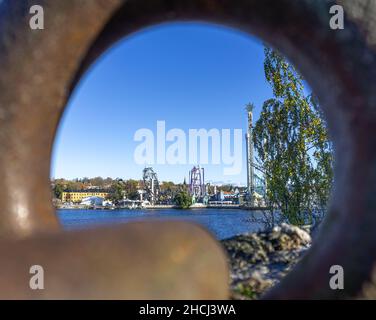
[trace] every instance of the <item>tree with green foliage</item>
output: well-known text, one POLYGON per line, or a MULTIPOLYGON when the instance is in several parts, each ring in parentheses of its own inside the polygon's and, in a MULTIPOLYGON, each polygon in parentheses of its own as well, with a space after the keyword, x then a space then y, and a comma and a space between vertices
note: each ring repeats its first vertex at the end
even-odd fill
POLYGON ((293 224, 300 225, 311 222, 316 213, 325 211, 326 205, 328 201, 333 178, 333 158, 332 145, 328 138, 327 128, 315 99, 312 95, 306 95, 302 77, 289 62, 284 59, 279 53, 269 48, 265 48, 265 58, 264 67, 266 80, 272 86, 274 98, 268 100, 264 102, 259 120, 255 124, 253 139, 260 166, 264 171, 267 188, 266 197, 271 210, 277 209, 281 214, 281 218, 293 224))
POLYGON ((175 195, 174 200, 176 206, 182 209, 188 209, 192 204, 192 198, 189 193, 183 190, 181 190, 175 195))
POLYGON ((54 197, 58 199, 61 199, 63 191, 64 191, 64 185, 63 185, 59 183, 58 183, 54 185, 53 190, 54 197))
POLYGON ((139 187, 139 182, 136 180, 130 179, 124 182, 124 188, 126 198, 132 200, 137 200, 139 199, 139 195, 138 191, 139 187))
POLYGON ((121 179, 116 179, 112 184, 109 190, 109 200, 110 200, 116 204, 120 201, 124 199, 124 196, 126 192, 125 189, 125 185, 123 180, 121 179))

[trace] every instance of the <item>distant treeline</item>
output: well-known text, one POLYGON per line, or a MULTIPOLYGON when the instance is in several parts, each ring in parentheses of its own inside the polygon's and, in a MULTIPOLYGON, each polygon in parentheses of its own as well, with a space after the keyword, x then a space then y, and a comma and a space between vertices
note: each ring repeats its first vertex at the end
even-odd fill
MULTIPOLYGON (((121 199, 125 196, 129 199, 138 199, 139 195, 138 190, 144 189, 144 184, 143 180, 126 179, 116 178, 115 179, 108 177, 106 178, 98 177, 92 178, 78 178, 69 180, 63 178, 51 180, 51 187, 55 198, 61 198, 62 192, 69 191, 98 190, 105 190, 110 193, 110 198, 113 200, 121 199)), ((177 184, 170 181, 164 181, 160 183, 160 191, 162 197, 171 198, 175 196, 175 194, 182 190, 186 190, 188 187, 185 181, 182 183, 177 184)), ((235 186, 228 184, 228 185, 217 186, 217 191, 231 191, 235 189, 235 186)), ((209 193, 214 194, 214 186, 209 186, 209 193)))

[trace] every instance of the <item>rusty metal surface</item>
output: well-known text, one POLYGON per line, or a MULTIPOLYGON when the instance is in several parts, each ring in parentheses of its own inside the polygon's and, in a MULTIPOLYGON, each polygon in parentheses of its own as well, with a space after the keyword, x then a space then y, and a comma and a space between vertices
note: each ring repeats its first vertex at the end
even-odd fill
MULTIPOLYGON (((94 0, 38 1, 46 10, 46 30, 32 32, 28 27, 28 10, 33 1, 4 1, 0 6, 0 190, 0 231, 2 252, 7 253, 8 278, 12 279, 12 269, 22 268, 22 261, 10 263, 17 251, 27 260, 31 252, 39 252, 46 263, 53 263, 56 257, 53 249, 55 245, 63 252, 63 247, 82 248, 82 265, 77 265, 80 274, 84 274, 90 260, 89 248, 82 244, 85 233, 54 235, 59 228, 50 202, 49 177, 50 155, 56 128, 66 102, 79 78, 95 59, 117 40, 144 27, 161 22, 184 20, 200 20, 224 24, 258 36, 277 48, 291 59, 304 75, 319 98, 329 124, 336 151, 335 185, 329 214, 321 233, 311 250, 293 272, 277 287, 268 294, 265 298, 347 298, 361 295, 374 298, 374 283, 371 279, 376 260, 376 92, 372 87, 376 80, 376 55, 373 43, 375 37, 374 16, 358 6, 371 1, 340 0, 349 13, 344 30, 336 31, 329 29, 329 7, 335 2, 322 0, 128 0, 94 0), (336 263, 345 268, 345 290, 330 291, 328 284, 328 269, 336 263), (68 241, 72 237, 78 237, 77 246, 68 241), (42 242, 37 239, 47 232, 42 242)), ((130 297, 132 293, 115 282, 116 276, 120 278, 137 271, 127 255, 118 259, 119 248, 124 248, 124 252, 132 252, 135 243, 114 233, 103 238, 101 229, 88 234, 93 246, 99 245, 101 239, 113 244, 116 250, 104 252, 101 258, 116 263, 105 271, 113 276, 111 285, 104 287, 108 296, 130 297), (128 268, 117 268, 125 262, 128 268)), ((140 232, 138 242, 151 263, 163 257, 152 255, 155 249, 146 233, 140 232)), ((52 292, 61 297, 71 294, 74 284, 58 265, 54 265, 56 283, 62 283, 62 279, 68 279, 69 288, 52 292)), ((102 284, 99 275, 90 273, 77 297, 92 297, 88 280, 99 288, 102 284)), ((225 260, 218 247, 202 269, 203 274, 212 277, 211 263, 225 260)), ((168 281, 179 281, 173 272, 171 278, 165 277, 161 266, 153 276, 164 281, 153 283, 162 290, 168 281)), ((165 231, 185 243, 197 243, 194 237, 179 238, 172 225, 166 225, 165 231)), ((215 246, 213 240, 201 232, 202 248, 215 246)), ((218 270, 218 297, 222 295, 224 276, 218 270)), ((192 253, 192 264, 198 263, 202 256, 197 250, 197 257, 192 253)), ((123 226, 125 232, 141 231, 134 226, 123 226)), ((146 295, 147 290, 143 282, 137 293, 146 295)), ((77 254, 68 255, 69 250, 64 253, 68 260, 78 259, 77 254)), ((28 296, 19 285, 15 294, 28 296)), ((12 283, 3 281, 5 288, 12 288, 12 283)), ((374 7, 368 6, 370 12, 375 12, 374 7)), ((181 228, 191 229, 182 223, 181 228)), ((157 238, 164 236, 156 231, 157 238)))
POLYGON ((228 295, 228 271, 221 247, 201 228, 187 223, 175 222, 171 223, 153 222, 132 223, 119 227, 46 235, 41 235, 28 239, 0 242, 1 267, 0 265, 0 299, 131 299, 226 299, 228 295), (29 290, 29 266, 38 264, 44 267, 45 290, 29 290), (210 269, 210 274, 204 271, 210 269))

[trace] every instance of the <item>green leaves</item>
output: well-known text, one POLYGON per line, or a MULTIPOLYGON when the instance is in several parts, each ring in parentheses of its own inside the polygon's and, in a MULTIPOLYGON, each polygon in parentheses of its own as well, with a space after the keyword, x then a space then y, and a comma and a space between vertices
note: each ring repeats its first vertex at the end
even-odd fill
POLYGON ((316 100, 312 95, 305 97, 303 79, 291 65, 277 52, 269 48, 265 48, 265 56, 264 67, 266 79, 273 88, 274 97, 264 102, 259 120, 255 123, 254 134, 254 144, 263 168, 266 173, 267 197, 271 207, 279 209, 284 219, 291 223, 299 225, 309 222, 312 218, 313 212, 317 210, 325 210, 328 200, 333 177, 332 162, 333 164, 332 146, 328 139, 327 130, 316 100))
POLYGON ((175 195, 174 201, 176 205, 177 206, 182 209, 188 209, 192 203, 192 197, 185 191, 183 190, 179 192, 175 195))

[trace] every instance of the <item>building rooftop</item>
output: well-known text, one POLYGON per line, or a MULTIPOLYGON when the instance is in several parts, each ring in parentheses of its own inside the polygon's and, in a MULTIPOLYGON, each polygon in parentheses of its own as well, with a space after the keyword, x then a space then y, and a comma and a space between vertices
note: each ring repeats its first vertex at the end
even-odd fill
POLYGON ((94 189, 78 190, 72 190, 66 189, 68 190, 64 190, 64 192, 68 192, 83 193, 109 193, 109 190, 107 189, 94 189))

